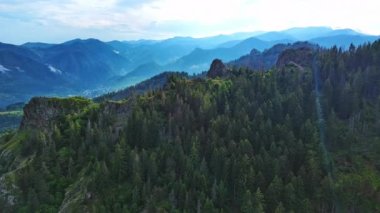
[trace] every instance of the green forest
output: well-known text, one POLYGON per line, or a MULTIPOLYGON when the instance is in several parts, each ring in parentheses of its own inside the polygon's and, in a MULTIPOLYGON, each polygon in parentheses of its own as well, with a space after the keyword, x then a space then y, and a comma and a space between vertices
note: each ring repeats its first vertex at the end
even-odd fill
POLYGON ((205 77, 189 78, 183 75, 171 74, 164 88, 117 101, 105 100, 99 103, 81 98, 61 99, 57 98, 41 103, 32 100, 25 108, 39 113, 41 107, 45 107, 49 113, 64 112, 46 123, 44 118, 35 118, 29 113, 25 118, 38 120, 24 121, 19 130, 5 134, 0 140, 0 209, 4 212, 274 212, 380 212, 380 41, 356 47, 352 46, 346 51, 336 48, 313 51, 312 59, 302 67, 292 63, 263 72, 244 69, 231 69, 214 78, 205 77), (31 124, 39 125, 35 129, 31 124))

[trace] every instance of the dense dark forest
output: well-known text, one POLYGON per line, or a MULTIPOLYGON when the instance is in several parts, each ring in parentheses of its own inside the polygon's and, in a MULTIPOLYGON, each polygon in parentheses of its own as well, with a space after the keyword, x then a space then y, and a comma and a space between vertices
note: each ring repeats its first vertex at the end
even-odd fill
POLYGON ((5 212, 273 212, 380 212, 380 41, 344 51, 337 48, 314 51, 312 60, 302 66, 294 62, 262 73, 244 69, 223 70, 223 75, 213 78, 189 79, 182 75, 171 75, 164 88, 130 99, 97 103, 79 98, 50 100, 44 103, 51 115, 56 107, 65 108, 64 113, 44 124, 45 120, 27 121, 33 117, 27 110, 42 106, 33 106, 38 100, 28 104, 22 126, 17 132, 9 133, 0 139, 0 196, 0 209, 5 212))

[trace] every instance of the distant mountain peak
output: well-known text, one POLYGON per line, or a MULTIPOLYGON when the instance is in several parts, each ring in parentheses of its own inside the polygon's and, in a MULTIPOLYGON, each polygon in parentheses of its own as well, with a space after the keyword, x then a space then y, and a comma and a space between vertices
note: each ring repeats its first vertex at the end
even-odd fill
POLYGON ((75 39, 62 43, 66 45, 79 44, 90 44, 99 43, 103 44, 103 42, 97 39, 93 38, 83 39, 82 39, 79 38, 75 39))

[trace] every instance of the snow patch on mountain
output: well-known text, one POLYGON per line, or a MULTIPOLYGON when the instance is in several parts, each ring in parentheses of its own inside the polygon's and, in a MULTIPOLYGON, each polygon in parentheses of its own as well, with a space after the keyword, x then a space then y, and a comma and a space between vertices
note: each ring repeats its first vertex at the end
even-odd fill
POLYGON ((56 68, 51 65, 48 65, 49 70, 54 73, 61 74, 62 74, 62 71, 56 68))
POLYGON ((0 73, 6 74, 5 73, 11 70, 9 70, 9 69, 0 64, 0 73))

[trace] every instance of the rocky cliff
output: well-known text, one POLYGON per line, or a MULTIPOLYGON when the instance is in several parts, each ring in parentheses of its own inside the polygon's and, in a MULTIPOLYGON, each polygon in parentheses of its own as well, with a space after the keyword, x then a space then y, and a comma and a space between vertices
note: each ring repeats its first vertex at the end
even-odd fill
POLYGON ((212 78, 221 77, 225 76, 228 72, 228 70, 224 63, 219 59, 214 59, 207 74, 207 77, 212 78))
POLYGON ((24 110, 24 115, 19 129, 34 129, 45 130, 50 128, 54 126, 54 122, 63 117, 69 114, 73 114, 78 113, 83 110, 87 106, 89 106, 92 102, 87 99, 79 97, 65 98, 67 99, 56 98, 36 97, 31 99, 29 103, 25 105, 24 110))

